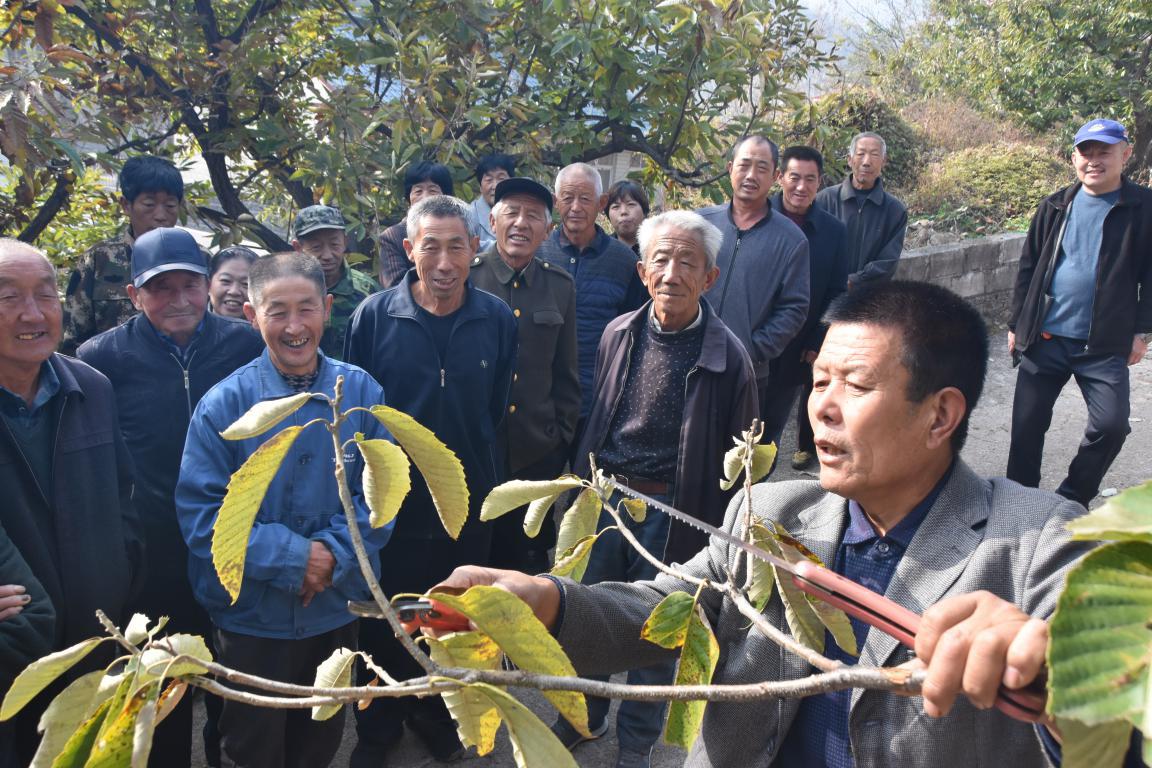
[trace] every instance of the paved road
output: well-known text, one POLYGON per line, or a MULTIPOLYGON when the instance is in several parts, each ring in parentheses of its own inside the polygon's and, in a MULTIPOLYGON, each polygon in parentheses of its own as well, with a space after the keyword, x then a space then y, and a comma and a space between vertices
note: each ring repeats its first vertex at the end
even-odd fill
MULTIPOLYGON (((1009 425, 1015 376, 1002 345, 998 345, 992 357, 984 395, 972 417, 969 437, 962 456, 979 474, 1003 476, 1009 440, 1009 425)), ((1132 369, 1132 432, 1123 450, 1105 480, 1105 488, 1121 489, 1135 485, 1152 476, 1152 362, 1145 361, 1132 369)), ((1078 390, 1071 381, 1058 400, 1045 451, 1043 487, 1053 489, 1058 485, 1082 435, 1086 411, 1078 390)), ((616 749, 614 735, 611 731, 604 739, 578 747, 575 756, 579 764, 588 768, 612 768, 616 749)), ((405 768, 420 768, 438 766, 411 737, 406 737, 388 765, 405 768)), ((509 744, 502 733, 494 754, 484 758, 471 758, 457 764, 463 768, 494 768, 514 765, 509 744)), ((653 765, 657 768, 677 768, 683 764, 684 752, 662 744, 655 751, 653 765)), ((790 431, 781 441, 782 466, 777 479, 789 479, 802 476, 790 469, 787 462, 795 448, 795 434, 790 431)), ((523 699, 549 723, 554 716, 542 696, 528 692, 523 699)), ((355 735, 349 727, 341 753, 333 765, 344 768, 355 735)), ((997 333, 996 340, 1003 340, 1003 333, 997 333)))

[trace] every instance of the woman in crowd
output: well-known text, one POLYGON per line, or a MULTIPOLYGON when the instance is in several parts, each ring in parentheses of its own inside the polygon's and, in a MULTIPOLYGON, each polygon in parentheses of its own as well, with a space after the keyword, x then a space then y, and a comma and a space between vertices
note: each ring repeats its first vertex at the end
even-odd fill
POLYGON ((641 185, 634 181, 626 179, 615 183, 609 188, 605 212, 612 224, 614 236, 639 254, 637 234, 640 225, 649 214, 649 200, 647 194, 641 185))
POLYGON ((245 246, 232 246, 221 250, 212 257, 210 264, 210 276, 209 295, 212 311, 217 314, 244 320, 243 305, 248 299, 248 277, 250 265, 258 258, 258 254, 245 246))

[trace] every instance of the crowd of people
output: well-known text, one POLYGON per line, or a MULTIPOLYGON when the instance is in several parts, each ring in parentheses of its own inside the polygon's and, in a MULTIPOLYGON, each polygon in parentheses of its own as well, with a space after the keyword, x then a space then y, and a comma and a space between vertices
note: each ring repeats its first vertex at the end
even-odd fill
MULTIPOLYGON (((344 409, 385 403, 418 419, 461 459, 470 496, 470 517, 456 537, 444 531, 427 486, 416 476, 395 522, 371 529, 358 442, 391 436, 365 411, 352 412, 340 428, 341 457, 364 542, 386 595, 492 583, 519 593, 554 632, 582 675, 627 672, 630 683, 671 683, 675 659, 640 636, 640 626, 663 595, 692 587, 640 558, 617 530, 599 537, 581 583, 546 575, 558 537, 550 515, 536 538, 523 533, 523 512, 482 524, 477 511, 490 490, 506 479, 536 480, 590 472, 590 460, 631 487, 728 531, 741 531, 740 494, 718 486, 724 453, 755 418, 774 443, 794 417, 799 437, 793 467, 819 467, 820 481, 764 482, 751 491, 755 516, 781 525, 838 572, 925 616, 913 650, 853 619, 860 663, 891 666, 917 659, 929 672, 922 699, 871 691, 709 707, 687 765, 919 766, 1007 761, 1026 767, 1060 760, 1059 736, 991 709, 998 686, 1025 687, 1042 671, 1050 615, 1065 572, 1089 547, 1069 540, 1063 523, 1084 512, 1128 434, 1128 367, 1143 358, 1152 326, 1152 192, 1121 176, 1132 149, 1122 125, 1095 119, 1076 133, 1071 157, 1079 181, 1041 202, 1023 249, 1007 343, 1020 364, 1007 480, 979 478, 959 455, 986 376, 989 340, 984 322, 968 303, 936 285, 894 280, 907 222, 906 207, 884 187, 885 141, 870 131, 852 138, 844 183, 821 190, 825 160, 817 150, 750 135, 734 146, 728 164, 732 196, 723 206, 654 213, 644 187, 627 179, 605 189, 599 170, 579 162, 560 169, 550 186, 520 175, 510 155, 483 157, 474 172, 482 194, 470 204, 453 197, 453 171, 435 162, 414 163, 402 176, 408 215, 381 235, 375 277, 349 266, 347 223, 337 208, 313 204, 295 215, 289 252, 264 256, 239 245, 209 255, 177 223, 184 185, 171 162, 147 155, 127 161, 118 178, 126 229, 79 258, 60 303, 56 270, 42 251, 14 240, 0 240, 0 474, 10 501, 0 507, 0 691, 28 660, 100 633, 97 608, 122 625, 134 612, 169 617, 168 631, 203 634, 227 667, 285 682, 311 684, 317 666, 337 648, 360 648, 399 680, 422 672, 383 622, 356 621, 346 602, 367 598, 333 471, 332 436, 301 426, 332 414, 327 399, 342 376, 344 409), (225 590, 212 561, 212 528, 233 475, 256 450, 274 440, 288 443, 251 530, 239 596, 225 590), (1053 401, 1073 374, 1090 407, 1086 436, 1057 494, 1036 490, 1053 401), (233 441, 220 434, 256 403, 318 392, 268 432, 233 441)), ((211 766, 328 766, 340 745, 344 715, 313 722, 308 711, 265 709, 205 695, 204 749, 211 766)), ((357 711, 351 768, 380 768, 407 728, 442 762, 465 753, 445 704, 436 698, 383 698, 357 711)), ((701 602, 722 647, 716 683, 792 679, 812 671, 749 626, 727 598, 709 593, 701 602)), ((628 528, 647 550, 691 576, 722 582, 745 567, 737 552, 654 509, 628 528)), ((622 702, 616 718, 619 768, 647 767, 664 718, 660 703, 622 702)), ((0 765, 27 765, 37 749, 37 720, 61 685, 110 661, 97 651, 0 731, 0 765)), ((194 698, 188 695, 157 728, 149 766, 190 766, 194 698)), ((558 718, 551 730, 570 749, 607 733, 609 701, 590 697, 587 733, 558 718)), ((770 623, 787 627, 778 596, 763 611, 770 623)), ((855 664, 829 635, 827 655, 855 664)))

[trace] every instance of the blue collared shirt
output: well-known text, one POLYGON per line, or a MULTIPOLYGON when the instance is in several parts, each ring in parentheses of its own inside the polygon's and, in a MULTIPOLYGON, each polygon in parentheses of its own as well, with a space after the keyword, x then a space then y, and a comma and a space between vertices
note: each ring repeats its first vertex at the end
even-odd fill
POLYGON ((30 405, 22 396, 0 386, 0 413, 25 458, 46 498, 51 501, 52 493, 51 477, 53 460, 53 444, 56 415, 48 406, 60 391, 61 383, 52 365, 46 360, 41 365, 37 390, 30 405))
POLYGON ((46 359, 41 365, 37 392, 31 404, 27 403, 22 396, 16 394, 0 385, 0 410, 6 418, 13 420, 25 427, 29 427, 43 415, 43 407, 60 391, 60 382, 55 370, 46 359))
MULTIPOLYGON (((904 554, 952 473, 951 466, 930 493, 884 536, 878 534, 859 505, 854 500, 848 503, 848 523, 836 554, 835 571, 879 594, 884 594, 904 554)), ((803 700, 782 746, 779 762, 783 765, 824 766, 828 768, 853 768, 849 731, 851 689, 807 697, 803 700)), ((848 665, 856 664, 858 659, 839 648, 830 633, 826 633, 825 655, 848 665)), ((850 618, 858 648, 864 646, 871 626, 855 618, 850 618)))

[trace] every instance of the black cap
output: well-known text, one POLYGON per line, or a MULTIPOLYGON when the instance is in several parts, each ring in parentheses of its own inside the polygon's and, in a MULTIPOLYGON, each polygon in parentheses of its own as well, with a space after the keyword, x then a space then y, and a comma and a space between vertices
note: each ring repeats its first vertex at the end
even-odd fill
POLYGON ((494 194, 494 203, 505 197, 517 194, 526 194, 543 202, 551 213, 553 209, 553 197, 547 187, 530 178, 524 177, 513 177, 501 181, 497 184, 494 194))
POLYGON ((158 228, 145 233, 135 240, 132 247, 131 262, 134 287, 139 288, 153 277, 164 272, 178 270, 191 272, 207 276, 208 272, 204 257, 194 237, 185 230, 177 228, 158 228))

